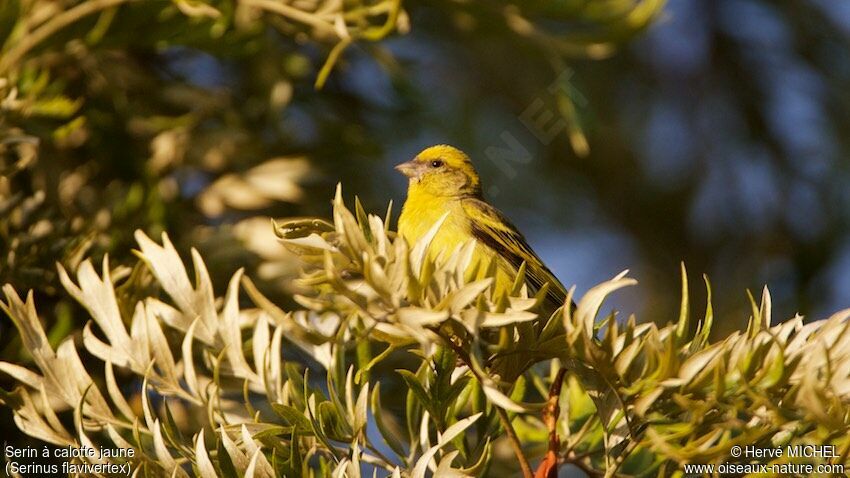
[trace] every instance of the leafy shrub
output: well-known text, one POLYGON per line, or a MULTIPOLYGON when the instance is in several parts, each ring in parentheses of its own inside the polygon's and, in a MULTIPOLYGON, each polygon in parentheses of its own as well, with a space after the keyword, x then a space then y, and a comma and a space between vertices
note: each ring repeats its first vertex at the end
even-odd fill
MULTIPOLYGON (((414 71, 402 72, 400 62, 379 41, 407 33, 411 27, 407 9, 435 11, 463 27, 455 34, 469 37, 470 23, 461 19, 478 18, 475 28, 481 38, 506 37, 528 46, 523 52, 545 66, 545 81, 531 81, 535 93, 566 68, 560 58, 593 57, 610 54, 614 46, 646 27, 660 12, 663 0, 641 0, 590 8, 535 2, 421 2, 393 0, 316 1, 235 0, 5 0, 0 2, 0 283, 36 290, 42 308, 63 308, 62 323, 51 336, 60 338, 80 325, 78 308, 61 299, 55 261, 75 271, 84 257, 110 254, 116 264, 129 264, 134 230, 141 229, 153 237, 167 230, 176 244, 192 244, 204 251, 212 278, 221 279, 237 263, 247 267, 260 288, 271 295, 282 277, 291 278, 289 264, 267 255, 267 248, 252 248, 250 238, 259 217, 302 214, 309 209, 311 184, 322 180, 322 171, 336 171, 355 183, 357 174, 344 174, 352 164, 373 159, 390 144, 358 126, 374 113, 375 103, 358 98, 338 83, 318 92, 335 66, 345 62, 346 47, 357 44, 394 84, 375 94, 399 96, 407 106, 420 102, 414 71), (217 251, 236 250, 238 257, 217 251), (229 247, 240 241, 249 247, 229 247)), ((569 123, 570 137, 587 148, 568 89, 563 84, 554 109, 569 123)), ((20 346, 0 340, 0 357, 14 356, 20 346)), ((441 38, 445 33, 426 22, 419 28, 441 38)), ((422 36, 414 41, 424 57, 430 47, 422 36)), ((467 44, 471 52, 492 51, 492 45, 467 44)), ((342 84, 357 75, 340 75, 342 84)))
POLYGON ((839 453, 833 463, 846 463, 850 442, 847 401, 850 394, 850 311, 843 311, 826 320, 805 324, 800 316, 772 326, 770 294, 765 290, 746 329, 714 343, 709 336, 714 317, 710 300, 703 316, 693 328, 684 271, 680 318, 664 326, 598 315, 608 294, 636 282, 622 274, 589 290, 576 304, 548 315, 540 314, 541 296, 529 294, 521 270, 509 296, 493 296, 490 279, 468 281, 471 243, 436 261, 427 254, 429 237, 410 247, 386 228, 391 219, 365 213, 358 203, 352 213, 336 193, 332 222, 305 218, 274 226, 281 241, 303 259, 298 310, 285 311, 267 299, 241 271, 233 275, 223 298, 217 298, 201 255, 192 250, 193 282, 167 234, 159 244, 137 231, 141 266, 152 274, 162 292, 135 299, 115 292, 130 274, 126 268, 111 269, 105 257, 100 275, 88 259, 81 263, 74 279, 59 265, 62 286, 92 314, 82 334, 82 347, 105 364, 102 371, 83 366, 75 340, 68 338, 54 350, 47 340, 31 293, 23 300, 11 285, 5 285, 3 309, 15 323, 38 371, 5 361, 0 368, 21 384, 2 400, 15 411, 15 424, 25 433, 55 445, 135 449, 134 458, 106 458, 150 475, 251 476, 476 476, 503 474, 512 460, 530 476, 530 464, 544 458, 537 471, 544 475, 569 462, 592 475, 680 475, 683 464, 727 462, 733 445, 832 444, 839 453), (386 407, 401 394, 402 409, 386 407))

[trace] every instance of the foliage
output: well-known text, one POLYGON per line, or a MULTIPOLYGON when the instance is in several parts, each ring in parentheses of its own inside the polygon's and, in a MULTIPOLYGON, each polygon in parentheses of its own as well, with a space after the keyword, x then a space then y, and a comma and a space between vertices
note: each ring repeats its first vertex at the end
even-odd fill
POLYGON ((21 383, 3 402, 14 408, 16 425, 28 434, 57 445, 135 448, 133 466, 147 473, 212 476, 361 476, 476 476, 500 473, 493 465, 508 444, 520 462, 554 452, 555 463, 571 463, 594 475, 671 475, 685 463, 727 462, 731 445, 835 444, 840 456, 834 462, 848 462, 849 310, 804 326, 801 317, 771 326, 771 301, 766 289, 745 330, 713 343, 708 337, 714 318, 710 304, 692 332, 686 280, 679 320, 664 326, 597 317, 607 295, 636 282, 622 274, 590 290, 575 306, 538 316, 539 297, 530 295, 520 272, 509 296, 493 296, 489 279, 468 282, 471 244, 435 260, 427 254, 429 236, 410 247, 388 230, 389 218, 366 214, 358 203, 352 213, 337 191, 332 222, 316 219, 290 221, 275 227, 282 241, 303 259, 298 310, 284 311, 264 296, 240 270, 231 277, 224 298, 216 298, 203 258, 193 249, 194 284, 167 234, 159 245, 138 231, 139 257, 164 293, 131 300, 116 293, 127 272, 111 270, 106 257, 99 275, 88 259, 82 262, 73 280, 60 265, 61 284, 93 317, 83 331, 82 347, 104 363, 103 373, 83 366, 73 338, 55 348, 48 345, 31 292, 24 301, 10 284, 5 286, 4 311, 12 318, 38 371, 4 361, 0 369, 21 383), (383 406, 401 390, 406 390, 403 411, 383 406), (411 366, 387 370, 402 355, 411 366), (127 399, 128 388, 138 393, 138 408, 127 399), (243 290, 252 300, 247 308, 239 298, 243 290), (66 427, 67 414, 73 415, 73 432, 66 427))
MULTIPOLYGON (((614 2, 602 9, 567 3, 557 6, 519 2, 467 3, 384 0, 325 1, 229 0, 0 0, 0 284, 12 284, 19 290, 32 290, 41 310, 55 319, 45 324, 47 340, 54 348, 66 337, 79 338, 87 312, 64 293, 56 263, 76 272, 86 256, 97 262, 108 253, 122 314, 156 290, 157 279, 130 254, 137 228, 154 238, 166 230, 178 248, 191 244, 202 250, 211 280, 221 290, 235 267, 244 265, 258 289, 279 303, 289 304, 298 265, 290 252, 263 238, 267 231, 268 218, 316 213, 311 197, 339 176, 356 185, 359 172, 389 144, 363 126, 378 103, 353 93, 348 85, 358 61, 366 61, 393 82, 374 94, 404 96, 394 115, 401 116, 420 100, 403 60, 382 44, 415 28, 427 33, 428 24, 412 25, 415 11, 439 11, 449 27, 473 17, 481 20, 474 30, 484 36, 493 30, 529 46, 532 57, 547 64, 587 56, 585 52, 608 52, 650 23, 661 9, 659 0, 614 2)), ((0 336, 0 358, 19 364, 32 364, 19 335, 4 332, 0 336)), ((3 409, 0 426, 10 426, 11 413, 3 409)), ((95 360, 85 355, 80 358, 86 370, 95 360)), ((8 389, 14 382, 3 376, 0 385, 8 389)), ((12 328, 3 316, 0 331, 12 328)))
MULTIPOLYGON (((34 289, 58 300, 54 261, 75 270, 85 253, 97 256, 110 252, 118 263, 126 263, 135 228, 153 235, 169 230, 176 242, 222 249, 235 242, 249 242, 258 216, 299 214, 311 183, 315 182, 324 163, 340 168, 338 157, 355 158, 382 146, 357 128, 371 106, 332 86, 318 95, 313 88, 325 85, 334 66, 343 64, 346 47, 359 44, 396 79, 400 67, 387 51, 370 46, 396 33, 405 34, 411 28, 407 9, 422 5, 392 0, 278 2, 274 0, 8 0, 0 5, 0 248, 0 281, 34 289), (232 229, 204 227, 212 224, 235 224, 232 229)), ((605 8, 504 2, 484 6, 440 5, 450 17, 474 15, 529 43, 550 60, 586 55, 582 52, 607 51, 648 25, 659 13, 662 1, 613 2, 605 8)), ((284 260, 265 249, 248 247, 239 257, 210 257, 211 274, 220 276, 220 262, 234 262, 261 270, 255 276, 266 290, 279 287, 281 276, 291 276, 291 258, 284 260)))
MULTIPOLYGON (((194 181, 203 186, 196 200, 198 211, 209 217, 217 218, 229 210, 255 211, 278 201, 295 203, 304 195, 299 183, 310 169, 304 158, 297 154, 274 155, 260 138, 265 122, 291 104, 297 82, 312 73, 308 58, 288 45, 278 45, 263 38, 272 25, 285 36, 338 46, 361 40, 379 40, 406 22, 398 0, 351 4, 303 1, 294 6, 263 0, 201 2, 184 0, 139 2, 131 0, 37 1, 11 0, 0 7, 0 162, 2 211, 14 219, 3 231, 2 241, 12 255, 1 271, 5 280, 29 286, 54 279, 53 261, 78 256, 80 243, 101 253, 129 248, 129 232, 139 227, 156 233, 193 214, 178 207, 187 183, 185 164, 197 165, 194 181), (249 68, 266 70, 240 92, 226 92, 214 84, 223 73, 210 64, 203 73, 169 72, 162 70, 198 57, 194 50, 243 63, 253 55, 272 57, 267 61, 250 63, 249 68), (264 100, 239 105, 239 95, 251 96, 250 87, 259 88, 264 100), (17 213, 10 211, 25 200, 28 207, 17 213), (22 241, 28 248, 16 251, 22 241), (23 239, 31 235, 44 241, 23 239)), ((334 50, 316 80, 322 83, 339 52, 334 50)), ((65 265, 77 267, 71 259, 65 265)))

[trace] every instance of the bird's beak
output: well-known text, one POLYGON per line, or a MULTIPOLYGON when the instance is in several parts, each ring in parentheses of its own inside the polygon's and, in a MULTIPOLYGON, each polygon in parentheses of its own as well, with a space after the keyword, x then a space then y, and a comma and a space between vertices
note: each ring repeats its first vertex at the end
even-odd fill
POLYGON ((419 178, 424 171, 426 165, 420 162, 413 160, 412 160, 396 165, 395 169, 407 177, 413 179, 419 178))

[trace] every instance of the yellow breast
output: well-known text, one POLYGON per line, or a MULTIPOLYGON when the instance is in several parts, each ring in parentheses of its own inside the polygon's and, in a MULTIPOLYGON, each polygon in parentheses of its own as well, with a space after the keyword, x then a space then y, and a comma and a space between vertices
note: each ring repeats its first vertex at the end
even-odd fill
MULTIPOLYGON (((408 198, 403 207, 398 224, 398 231, 411 247, 420 239, 428 233, 433 226, 445 214, 446 218, 436 233, 429 247, 429 256, 446 259, 461 246, 474 240, 470 219, 465 212, 458 198, 430 197, 426 198, 419 194, 411 194, 408 198)), ((496 259, 497 263, 496 291, 504 291, 512 287, 515 270, 508 262, 498 257, 495 251, 481 242, 477 242, 470 267, 471 269, 477 264, 487 264, 496 259)), ((486 266, 478 268, 477 277, 469 277, 468 281, 483 278, 486 266)))
POLYGON ((411 247, 418 241, 446 214, 446 218, 433 239, 430 248, 431 252, 443 252, 444 255, 449 254, 458 246, 472 240, 471 227, 458 199, 441 197, 422 198, 414 196, 409 198, 405 203, 399 221, 399 232, 411 247))

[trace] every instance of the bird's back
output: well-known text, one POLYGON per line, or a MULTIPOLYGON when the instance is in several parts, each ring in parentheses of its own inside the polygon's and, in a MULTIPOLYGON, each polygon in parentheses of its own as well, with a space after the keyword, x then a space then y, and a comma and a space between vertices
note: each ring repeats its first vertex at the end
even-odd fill
MULTIPOLYGON (((541 289, 544 285, 548 284, 547 302, 553 309, 564 305, 566 298, 566 288, 548 268, 530 246, 524 237, 512 223, 498 210, 482 199, 478 198, 468 198, 463 200, 463 207, 469 219, 471 236, 492 251, 492 255, 497 256, 504 265, 510 272, 512 278, 524 262, 526 269, 526 281, 534 291, 541 289)), ((512 279, 508 287, 513 283, 512 279)))

